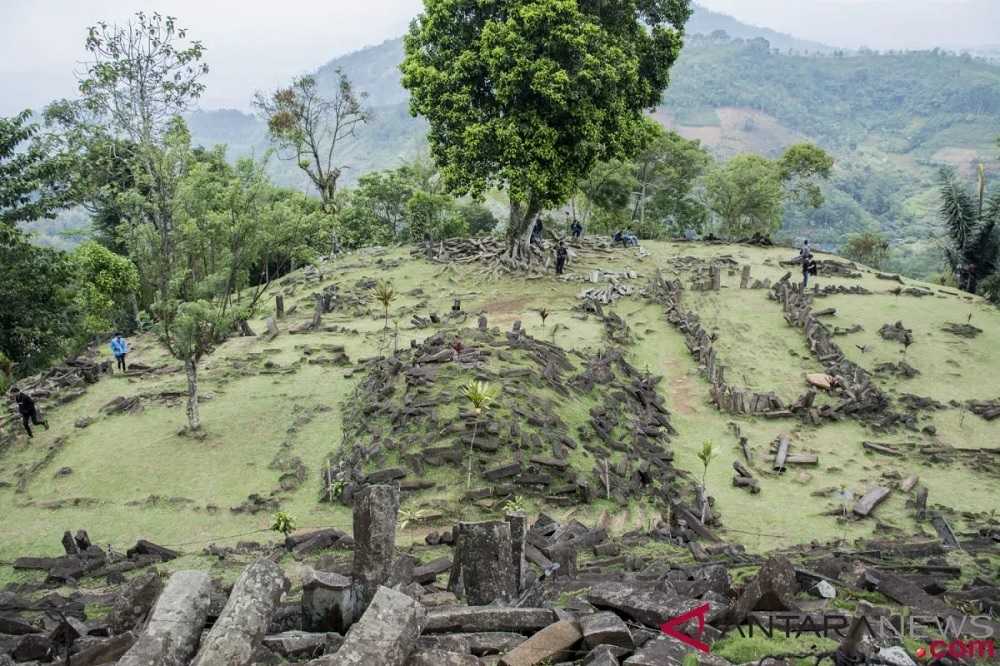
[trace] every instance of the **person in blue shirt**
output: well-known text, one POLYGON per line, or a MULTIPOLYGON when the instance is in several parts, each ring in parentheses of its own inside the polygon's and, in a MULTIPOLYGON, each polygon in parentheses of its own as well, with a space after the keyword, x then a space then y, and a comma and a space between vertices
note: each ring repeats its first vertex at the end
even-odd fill
POLYGON ((123 372, 127 370, 125 358, 129 350, 126 340, 122 337, 120 333, 116 333, 110 343, 110 348, 117 361, 117 368, 123 372))

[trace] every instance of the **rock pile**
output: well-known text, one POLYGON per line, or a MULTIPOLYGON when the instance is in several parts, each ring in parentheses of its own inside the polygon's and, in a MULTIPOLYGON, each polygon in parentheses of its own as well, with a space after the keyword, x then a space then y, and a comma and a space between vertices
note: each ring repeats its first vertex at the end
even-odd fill
POLYGON ((824 366, 828 375, 835 379, 835 393, 840 399, 840 403, 833 406, 827 405, 817 408, 812 405, 814 393, 810 392, 798 400, 794 409, 807 410, 811 422, 818 423, 821 418, 835 419, 845 416, 860 418, 886 429, 907 420, 889 409, 889 400, 864 369, 849 360, 835 342, 827 327, 818 320, 812 310, 810 297, 798 286, 790 283, 787 274, 772 290, 771 297, 782 305, 785 318, 789 325, 802 329, 811 352, 824 366))
POLYGON ((358 490, 368 484, 397 481, 405 493, 434 487, 422 479, 430 468, 450 468, 475 482, 466 495, 470 501, 495 500, 518 494, 532 494, 558 505, 589 501, 596 494, 624 502, 649 490, 654 480, 669 480, 674 475, 668 443, 674 432, 664 403, 656 388, 659 378, 638 371, 616 350, 570 356, 561 347, 530 337, 517 321, 511 331, 505 333, 483 326, 440 332, 388 358, 369 362, 357 393, 345 406, 344 444, 329 462, 321 490, 326 498, 337 495, 349 505, 358 490), (496 403, 484 414, 456 407, 463 386, 472 381, 486 382, 500 391, 496 403), (588 420, 573 431, 560 415, 560 404, 582 399, 592 403, 588 420))
MULTIPOLYGON (((986 559, 969 565, 981 573, 959 588, 964 571, 941 561, 950 547, 975 555, 997 555, 1000 533, 995 527, 957 535, 939 515, 931 519, 940 538, 867 542, 852 550, 815 543, 756 558, 715 539, 699 549, 703 563, 626 554, 629 547, 686 533, 707 532, 683 507, 675 507, 671 524, 613 538, 603 529, 574 522, 560 523, 542 513, 530 526, 527 516, 510 513, 502 520, 454 525, 454 557, 425 562, 395 549, 397 490, 383 485, 366 488, 355 509, 353 538, 331 529, 294 536, 249 563, 231 586, 211 579, 204 571, 182 570, 165 577, 150 570, 97 595, 84 589, 67 597, 52 593, 33 600, 37 590, 23 584, 0 595, 0 663, 32 664, 196 666, 304 663, 308 666, 538 666, 555 663, 619 666, 677 665, 691 661, 727 666, 725 658, 697 651, 695 643, 712 645, 722 636, 768 627, 794 635, 831 637, 840 643, 834 651, 814 653, 848 664, 891 650, 906 654, 892 634, 873 634, 860 643, 857 631, 843 631, 861 618, 874 627, 887 616, 924 618, 910 628, 918 642, 927 642, 945 621, 960 633, 1000 628, 986 616, 967 628, 962 614, 995 612, 1000 587, 986 559), (300 584, 292 584, 276 561, 291 548, 332 535, 354 546, 349 569, 338 563, 304 566, 300 584), (833 597, 845 603, 874 591, 887 601, 879 608, 860 602, 855 610, 838 610, 826 604, 833 597), (105 617, 89 617, 87 603, 98 602, 111 608, 105 617), (576 566, 583 552, 603 558, 576 566), (734 582, 733 566, 740 567, 742 583, 734 582), (690 640, 680 641, 667 631, 685 633, 690 640)), ((83 533, 64 538, 66 549, 93 548, 83 533)))

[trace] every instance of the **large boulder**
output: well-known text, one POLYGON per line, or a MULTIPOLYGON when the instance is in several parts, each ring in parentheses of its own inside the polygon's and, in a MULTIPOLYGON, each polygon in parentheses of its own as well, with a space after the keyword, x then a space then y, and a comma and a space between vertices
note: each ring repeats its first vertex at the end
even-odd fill
POLYGON ((155 571, 149 571, 141 574, 130 580, 113 601, 110 616, 111 631, 116 634, 125 632, 135 628, 145 619, 163 588, 162 580, 155 571))
POLYGON ((759 569, 757 576, 746 585, 727 616, 727 621, 735 624, 741 622, 752 610, 767 611, 798 611, 799 607, 794 597, 800 590, 794 568, 790 561, 783 557, 771 557, 759 569))
POLYGON ((249 664, 267 629, 272 615, 282 596, 288 588, 288 582, 279 566, 271 560, 262 558, 247 567, 237 581, 221 614, 204 640, 192 666, 245 666, 249 664))
POLYGON ((586 596, 588 602, 600 609, 609 609, 650 627, 658 629, 663 623, 675 617, 708 603, 711 607, 705 617, 706 622, 710 622, 719 617, 724 608, 716 603, 684 598, 672 593, 636 583, 629 583, 608 581, 594 585, 586 596))
POLYGON ((408 596, 385 587, 380 587, 363 615, 350 629, 341 648, 334 654, 325 656, 310 663, 319 666, 405 666, 419 638, 426 619, 426 612, 421 605, 408 596))
POLYGON ((496 632, 533 633, 557 621, 558 617, 554 610, 543 608, 470 607, 457 606, 431 609, 428 613, 424 631, 428 633, 473 632, 496 632))
POLYGON ((119 661, 117 666, 186 666, 194 655, 208 614, 212 585, 207 573, 199 571, 179 571, 172 575, 152 610, 148 622, 136 641, 119 661))
POLYGON ((326 632, 331 631, 344 634, 353 622, 355 605, 351 580, 344 576, 335 573, 316 571, 306 566, 302 575, 303 592, 302 597, 302 616, 304 629, 313 632, 326 632))

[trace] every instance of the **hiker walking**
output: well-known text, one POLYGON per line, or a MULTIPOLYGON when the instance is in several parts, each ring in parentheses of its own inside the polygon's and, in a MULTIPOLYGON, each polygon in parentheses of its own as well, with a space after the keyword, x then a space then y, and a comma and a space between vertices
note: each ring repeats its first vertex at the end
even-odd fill
POLYGON ((17 406, 18 411, 22 419, 23 426, 29 438, 33 438, 33 433, 29 421, 35 425, 42 425, 47 431, 49 428, 47 421, 39 419, 38 412, 34 400, 27 394, 15 387, 11 389, 11 394, 17 406))
POLYGON ((117 369, 126 372, 126 356, 129 351, 127 341, 122 337, 120 333, 116 333, 110 343, 110 349, 117 362, 117 369))
POLYGON ((561 276, 564 272, 565 265, 568 258, 568 252, 564 241, 560 240, 556 252, 556 274, 561 276))
POLYGON ((574 218, 570 228, 573 240, 579 240, 582 236, 583 231, 583 227, 581 223, 575 218, 574 218))

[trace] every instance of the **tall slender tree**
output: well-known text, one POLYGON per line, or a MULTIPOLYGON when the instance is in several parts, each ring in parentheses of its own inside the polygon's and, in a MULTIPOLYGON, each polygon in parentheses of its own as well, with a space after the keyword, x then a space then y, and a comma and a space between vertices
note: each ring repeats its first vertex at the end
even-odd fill
POLYGON ((358 132, 372 117, 372 112, 366 105, 367 93, 356 91, 345 73, 339 68, 336 72, 337 87, 332 97, 324 97, 314 76, 302 76, 293 80, 291 85, 267 95, 257 92, 254 103, 266 120, 272 140, 276 143, 283 158, 295 161, 317 190, 327 210, 334 211, 338 182, 345 168, 342 153, 356 137, 358 132))
POLYGON ((89 28, 85 46, 91 57, 79 82, 83 102, 90 111, 109 126, 115 136, 127 139, 136 147, 132 162, 135 183, 144 190, 141 212, 146 221, 155 229, 159 243, 156 253, 159 299, 163 304, 170 299, 169 286, 173 263, 173 210, 179 166, 168 146, 170 135, 176 135, 178 115, 189 109, 204 91, 203 77, 208 71, 208 65, 202 62, 204 48, 201 42, 188 39, 186 30, 178 25, 175 17, 138 12, 122 25, 101 22, 89 28))

